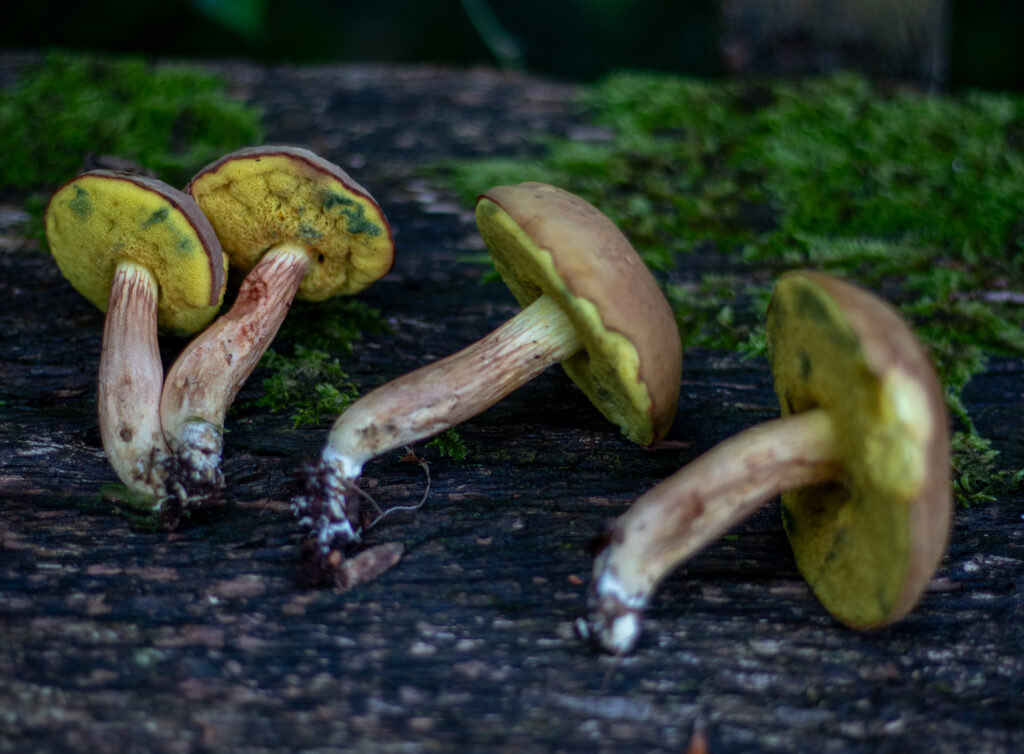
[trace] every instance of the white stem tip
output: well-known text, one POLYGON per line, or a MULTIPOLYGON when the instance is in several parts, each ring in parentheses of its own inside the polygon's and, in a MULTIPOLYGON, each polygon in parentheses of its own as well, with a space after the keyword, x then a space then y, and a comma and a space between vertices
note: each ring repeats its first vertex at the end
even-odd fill
POLYGON ((336 572, 342 561, 347 550, 360 541, 359 512, 359 494, 355 487, 355 480, 340 474, 334 466, 320 462, 306 470, 305 477, 306 493, 295 497, 291 503, 291 509, 303 533, 305 560, 309 562, 307 580, 316 583, 335 580, 328 575, 336 572))

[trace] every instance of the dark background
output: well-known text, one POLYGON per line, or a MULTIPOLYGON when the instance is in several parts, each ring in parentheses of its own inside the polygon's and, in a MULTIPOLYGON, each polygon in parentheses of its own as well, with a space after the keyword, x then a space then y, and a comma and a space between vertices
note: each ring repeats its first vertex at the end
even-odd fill
POLYGON ((942 88, 1024 89, 1024 3, 993 0, 910 0, 895 4, 878 0, 825 0, 812 4, 780 0, 377 0, 369 4, 326 0, 177 0, 155 3, 121 0, 87 3, 62 1, 18 4, 6 9, 0 31, 0 48, 17 49, 59 46, 170 56, 237 57, 266 62, 437 62, 457 65, 494 64, 564 79, 586 81, 623 66, 704 76, 737 73, 803 74, 855 67, 877 77, 914 81, 942 88), (902 27, 907 10, 927 22, 902 27))

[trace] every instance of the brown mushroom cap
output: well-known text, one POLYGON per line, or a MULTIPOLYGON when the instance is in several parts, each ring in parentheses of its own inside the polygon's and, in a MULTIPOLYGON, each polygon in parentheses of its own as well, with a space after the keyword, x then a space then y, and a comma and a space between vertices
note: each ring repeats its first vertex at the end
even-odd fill
POLYGON ((869 628, 897 620, 912 608, 941 559, 947 541, 951 515, 950 446, 943 393, 927 355, 898 314, 873 295, 853 285, 822 274, 803 272, 785 274, 778 282, 767 313, 767 338, 769 358, 784 416, 819 407, 827 411, 835 426, 845 470, 840 481, 783 493, 783 520, 799 569, 819 600, 840 621, 857 628, 869 628))
POLYGON ((74 287, 105 313, 117 264, 128 261, 140 264, 154 275, 159 285, 158 316, 161 327, 177 334, 189 334, 202 328, 214 317, 223 299, 225 287, 224 258, 218 241, 208 221, 191 197, 156 179, 115 171, 98 170, 84 173, 58 188, 47 206, 45 224, 50 248, 60 270, 74 287))
POLYGON ((390 271, 394 260, 393 236, 382 211, 367 191, 339 167, 309 151, 295 147, 269 146, 240 149, 203 168, 187 187, 213 225, 232 266, 248 273, 269 248, 290 241, 305 246, 310 256, 310 268, 297 292, 297 298, 313 301, 359 292, 390 271))
POLYGON ((492 188, 479 198, 476 213, 478 225, 498 271, 518 302, 525 307, 544 293, 555 301, 575 325, 585 349, 562 362, 564 369, 605 416, 634 441, 647 446, 662 438, 670 427, 677 408, 681 374, 681 342, 674 316, 652 275, 623 234, 602 212, 574 194, 539 182, 492 188))

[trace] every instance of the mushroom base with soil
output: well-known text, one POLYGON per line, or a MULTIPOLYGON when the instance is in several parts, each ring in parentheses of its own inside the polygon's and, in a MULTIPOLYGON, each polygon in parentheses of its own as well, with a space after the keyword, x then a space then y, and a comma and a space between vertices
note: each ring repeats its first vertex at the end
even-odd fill
POLYGON ((292 510, 311 545, 307 557, 319 564, 312 572, 336 570, 339 554, 359 541, 359 492, 355 485, 365 463, 378 455, 433 436, 482 412, 553 365, 578 352, 582 346, 576 330, 557 304, 543 295, 489 335, 458 352, 375 389, 352 404, 335 422, 318 464, 307 473, 307 492, 293 501, 292 510))

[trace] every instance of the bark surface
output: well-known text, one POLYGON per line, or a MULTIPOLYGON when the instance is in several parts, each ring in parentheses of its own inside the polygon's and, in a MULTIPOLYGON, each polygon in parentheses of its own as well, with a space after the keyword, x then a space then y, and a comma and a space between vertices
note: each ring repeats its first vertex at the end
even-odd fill
MULTIPOLYGON (((416 451, 430 462, 432 489, 424 508, 387 517, 368 536, 370 543, 401 542, 407 550, 397 567, 347 593, 300 586, 297 529, 288 507, 299 469, 317 458, 329 427, 293 429, 290 415, 254 406, 262 380, 257 368, 228 415, 224 463, 226 504, 197 514, 170 533, 142 531, 97 502, 98 486, 115 478, 102 452, 94 396, 104 317, 64 282, 48 254, 4 221, 0 281, 0 752, 560 751, 680 752, 702 723, 712 752, 1010 752, 1024 749, 1024 495, 1018 489, 991 503, 956 511, 949 551, 919 606, 904 622, 882 630, 858 634, 829 619, 798 575, 773 501, 665 582, 645 616, 641 643, 628 658, 601 657, 574 637, 573 623, 583 613, 592 562, 589 544, 636 496, 736 431, 778 415, 766 364, 712 351, 686 352, 680 408, 667 450, 645 451, 620 438, 557 367, 459 428, 470 455, 458 463, 418 445, 416 451)), ((529 154, 533 132, 572 134, 583 127, 565 84, 486 71, 347 66, 307 68, 218 65, 239 92, 264 108, 268 142, 307 146, 347 169, 375 194, 396 231, 395 271, 359 297, 383 312, 391 332, 366 336, 342 362, 365 390, 470 344, 517 310, 510 294, 457 256, 481 248, 471 211, 419 170, 426 164, 455 157, 529 154)), ((1021 466, 1024 453, 1024 363, 1000 358, 967 390, 968 405, 1009 466, 1021 466)), ((416 502, 422 493, 423 471, 394 453, 366 465, 365 484, 384 505, 416 502)), ((12 82, 20 58, 0 57, 0 86, 12 82)), ((167 366, 184 344, 164 338, 160 345, 167 366)), ((6 195, 3 217, 15 216, 22 197, 6 195)))

